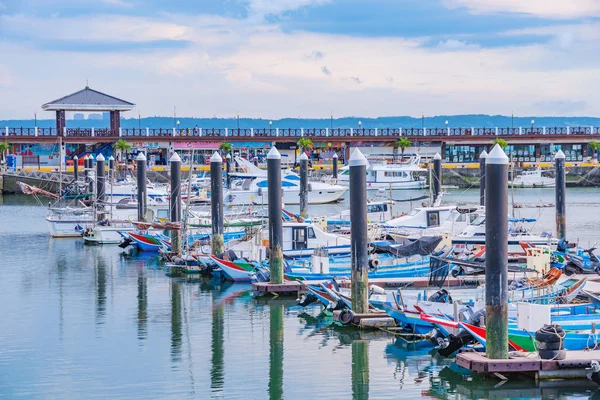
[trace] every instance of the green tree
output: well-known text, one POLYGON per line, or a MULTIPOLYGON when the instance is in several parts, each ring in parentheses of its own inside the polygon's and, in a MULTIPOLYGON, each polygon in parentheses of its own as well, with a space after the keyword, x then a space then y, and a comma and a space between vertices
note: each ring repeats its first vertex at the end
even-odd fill
POLYGON ((2 142, 0 142, 0 161, 3 161, 5 158, 5 154, 9 151, 10 147, 10 144, 6 141, 2 142))
POLYGON ((504 149, 509 146, 508 142, 503 139, 499 138, 496 138, 492 143, 493 147, 494 146, 497 144, 503 149, 504 149))
POLYGON ((301 148, 303 152, 311 149, 314 147, 314 143, 310 139, 306 138, 302 138, 298 140, 297 145, 297 146, 301 148))
POLYGON ((401 152, 404 153, 405 149, 412 146, 412 142, 408 139, 404 137, 402 137, 398 139, 396 143, 396 147, 401 149, 401 152))
POLYGON ((122 162, 122 153, 125 152, 126 156, 131 147, 132 147, 127 141, 123 139, 119 139, 118 141, 113 144, 113 148, 118 154, 118 160, 122 162))
POLYGON ((231 143, 227 142, 222 142, 219 147, 219 151, 220 150, 224 153, 229 153, 232 151, 233 147, 231 143))
POLYGON ((600 150, 600 142, 596 141, 590 141, 589 144, 589 146, 592 152, 592 155, 595 159, 597 156, 598 150, 600 150))

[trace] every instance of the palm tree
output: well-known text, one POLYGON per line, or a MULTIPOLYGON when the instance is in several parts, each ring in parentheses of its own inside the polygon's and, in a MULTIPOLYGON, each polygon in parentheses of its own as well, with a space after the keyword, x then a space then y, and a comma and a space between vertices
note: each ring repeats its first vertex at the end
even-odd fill
POLYGON ((123 139, 119 139, 118 141, 113 144, 113 148, 118 152, 118 157, 119 161, 122 161, 122 151, 123 153, 124 151, 127 156, 127 152, 131 149, 131 145, 127 143, 127 141, 123 139))
POLYGON ((412 142, 408 139, 404 137, 402 137, 398 139, 396 143, 396 147, 401 149, 402 153, 404 153, 404 151, 407 147, 411 147, 412 146, 412 142))
POLYGON ((229 153, 232 151, 233 147, 231 143, 227 142, 222 142, 219 147, 219 151, 220 150, 224 153, 229 153))
POLYGON ((4 161, 5 157, 5 153, 7 153, 8 152, 10 148, 10 144, 6 141, 2 142, 0 142, 0 161, 4 161))
POLYGON ((597 159, 597 153, 599 149, 600 151, 600 142, 596 141, 590 141, 589 144, 589 148, 591 149, 592 153, 592 157, 595 159, 597 159))
POLYGON ((503 139, 499 138, 496 138, 492 143, 493 146, 498 145, 503 149, 504 149, 509 146, 508 142, 503 139))
POLYGON ((314 144, 311 139, 306 138, 302 138, 298 140, 297 145, 299 147, 302 149, 302 152, 312 149, 314 146, 314 144))

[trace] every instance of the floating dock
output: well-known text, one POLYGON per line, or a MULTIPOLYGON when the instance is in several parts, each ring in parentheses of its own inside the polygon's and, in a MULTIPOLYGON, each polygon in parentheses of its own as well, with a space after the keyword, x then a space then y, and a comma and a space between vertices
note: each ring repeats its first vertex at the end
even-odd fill
POLYGON ((581 350, 577 351, 567 351, 567 357, 563 360, 541 360, 536 353, 527 353, 517 356, 512 356, 505 360, 496 360, 488 359, 484 353, 476 352, 467 352, 459 353, 456 358, 456 363, 461 366, 473 372, 491 375, 495 375, 501 379, 508 378, 510 374, 528 375, 537 380, 548 379, 583 379, 587 378, 587 374, 591 372, 590 367, 592 361, 596 360, 600 360, 600 350, 581 350))
POLYGON ((304 290, 304 286, 302 282, 294 281, 286 281, 282 284, 273 284, 269 282, 257 282, 252 284, 252 290, 261 294, 291 295, 295 295, 300 292, 304 290))

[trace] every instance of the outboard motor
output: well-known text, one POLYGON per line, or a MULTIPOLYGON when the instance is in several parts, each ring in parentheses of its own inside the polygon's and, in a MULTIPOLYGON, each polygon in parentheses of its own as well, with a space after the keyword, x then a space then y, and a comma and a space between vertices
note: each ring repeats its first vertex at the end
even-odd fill
POLYGON ((457 336, 450 334, 447 339, 438 338, 438 345, 439 343, 438 352, 442 357, 448 357, 461 348, 474 340, 472 335, 466 331, 462 331, 457 336))
POLYGON ((314 294, 310 293, 305 293, 300 296, 296 301, 297 305, 304 307, 309 305, 317 301, 318 301, 318 299, 314 294))
POLYGON ((454 302, 449 294, 445 289, 442 289, 431 295, 428 299, 428 301, 432 302, 443 303, 448 303, 452 304, 454 302))

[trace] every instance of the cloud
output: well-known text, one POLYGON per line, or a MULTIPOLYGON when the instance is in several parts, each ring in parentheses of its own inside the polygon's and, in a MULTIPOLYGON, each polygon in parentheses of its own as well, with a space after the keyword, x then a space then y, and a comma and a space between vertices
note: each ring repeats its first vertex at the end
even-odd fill
POLYGON ((325 56, 324 55, 321 51, 316 50, 318 51, 314 51, 310 54, 306 56, 307 58, 317 60, 321 59, 325 56))
POLYGON ((445 0, 445 4, 451 8, 465 8, 470 12, 477 14, 504 13, 517 13, 531 15, 543 18, 560 19, 572 19, 588 17, 596 17, 600 16, 600 2, 596 0, 445 0))
POLYGON ((123 0, 103 0, 103 2, 111 5, 115 5, 123 7, 130 8, 134 6, 134 4, 130 2, 123 0))
POLYGON ((247 6, 250 18, 257 17, 263 18, 270 15, 279 15, 285 12, 297 10, 306 7, 311 7, 320 6, 331 2, 333 0, 247 0, 248 5, 247 6))
POLYGON ((468 51, 477 50, 481 47, 475 43, 469 43, 465 41, 458 40, 452 39, 447 40, 438 42, 437 48, 444 50, 451 51, 468 51))
POLYGON ((321 70, 325 75, 330 76, 331 74, 330 70, 325 66, 324 65, 321 69, 321 70))
POLYGON ((348 80, 356 84, 361 84, 362 82, 360 78, 358 77, 350 76, 352 77, 348 77, 348 80))

